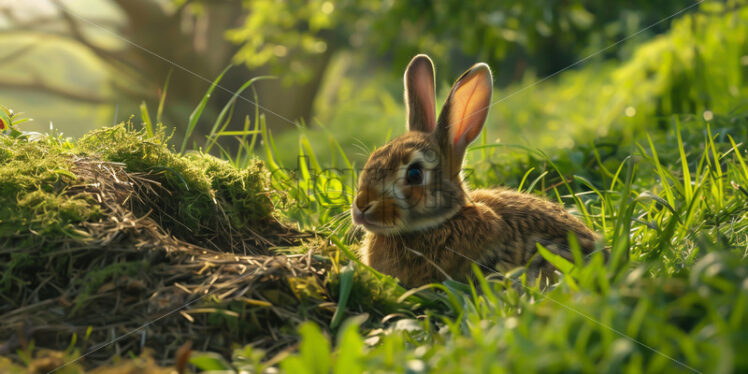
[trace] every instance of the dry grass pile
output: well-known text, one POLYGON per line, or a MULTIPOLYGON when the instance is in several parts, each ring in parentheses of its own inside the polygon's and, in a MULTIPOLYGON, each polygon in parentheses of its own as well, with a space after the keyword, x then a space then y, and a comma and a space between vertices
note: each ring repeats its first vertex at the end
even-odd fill
POLYGON ((108 129, 98 130, 73 143, 47 136, 35 139, 0 136, 0 344, 0 356, 28 364, 39 347, 61 350, 70 358, 85 354, 80 364, 96 367, 119 355, 138 354, 149 347, 160 364, 172 364, 179 346, 191 340, 193 349, 229 354, 236 344, 249 344, 273 353, 292 345, 297 338, 295 326, 303 320, 316 320, 323 325, 328 324, 335 309, 331 268, 337 265, 326 256, 313 255, 311 250, 286 250, 286 255, 276 255, 275 247, 315 248, 324 252, 324 242, 284 226, 273 217, 273 205, 267 194, 267 174, 259 162, 243 171, 204 154, 180 155, 171 152, 162 133, 152 137, 122 125, 108 129))

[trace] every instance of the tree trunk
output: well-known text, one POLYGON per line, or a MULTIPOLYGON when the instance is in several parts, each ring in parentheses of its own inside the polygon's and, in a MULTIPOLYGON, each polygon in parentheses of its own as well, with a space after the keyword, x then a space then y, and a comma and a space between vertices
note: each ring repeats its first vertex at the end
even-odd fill
POLYGON ((279 79, 264 81, 259 85, 260 89, 258 93, 261 104, 279 115, 266 114, 268 125, 274 132, 278 132, 293 128, 293 122, 302 121, 307 124, 311 124, 314 102, 334 51, 331 47, 313 59, 306 60, 305 64, 314 71, 312 80, 305 83, 288 86, 282 83, 282 77, 278 77, 279 79))

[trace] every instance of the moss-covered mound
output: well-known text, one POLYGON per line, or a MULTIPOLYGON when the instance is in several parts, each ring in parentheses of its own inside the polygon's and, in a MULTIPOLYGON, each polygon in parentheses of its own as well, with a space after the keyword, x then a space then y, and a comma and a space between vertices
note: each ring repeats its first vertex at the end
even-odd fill
POLYGON ((75 142, 47 136, 0 137, 0 356, 14 356, 32 346, 59 349, 69 347, 86 354, 85 363, 104 362, 116 354, 141 352, 145 347, 153 347, 156 360, 168 363, 182 344, 192 340, 193 349, 230 353, 232 342, 252 343, 270 349, 286 346, 296 338, 295 325, 305 318, 329 320, 335 307, 324 285, 329 283, 330 260, 310 255, 275 256, 271 248, 294 246, 310 236, 285 227, 274 218, 272 202, 268 195, 268 175, 259 160, 244 170, 200 152, 182 156, 171 151, 162 132, 153 136, 121 125, 92 132, 75 142))
POLYGON ((184 156, 173 153, 166 144, 166 138, 162 132, 148 138, 144 132, 134 131, 124 125, 92 131, 74 144, 50 137, 24 138, 0 137, 0 238, 6 246, 54 248, 58 241, 96 234, 87 231, 82 223, 102 220, 102 206, 117 200, 118 205, 124 204, 138 216, 148 214, 166 231, 180 239, 226 251, 241 251, 245 253, 263 253, 269 242, 258 234, 277 225, 271 215, 273 207, 268 196, 268 174, 258 160, 245 169, 238 169, 209 155, 194 153, 184 156), (95 196, 104 189, 122 196, 95 196), (108 186, 86 185, 86 182, 104 183, 108 186))
POLYGON ((75 143, 75 150, 79 155, 99 157, 108 162, 123 163, 128 173, 142 173, 148 180, 159 182, 159 187, 145 193, 144 204, 134 204, 135 213, 143 214, 153 210, 160 225, 182 239, 223 250, 241 251, 245 253, 262 253, 267 244, 257 233, 267 231, 274 221, 270 217, 272 205, 268 196, 268 174, 260 161, 256 161, 245 169, 237 169, 226 162, 201 153, 191 153, 186 156, 176 154, 165 145, 167 139, 162 132, 146 139, 144 132, 134 132, 123 125, 92 131, 75 143), (245 242, 246 237, 253 238, 254 243, 245 242))

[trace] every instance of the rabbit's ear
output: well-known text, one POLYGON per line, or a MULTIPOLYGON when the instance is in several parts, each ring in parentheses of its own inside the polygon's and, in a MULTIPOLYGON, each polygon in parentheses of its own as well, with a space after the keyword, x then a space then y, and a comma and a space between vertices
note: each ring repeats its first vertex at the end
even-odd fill
POLYGON ((407 109, 407 122, 408 130, 430 133, 434 130, 436 123, 435 98, 435 80, 433 63, 427 55, 419 54, 411 60, 406 70, 404 77, 405 92, 404 96, 407 109))
POLYGON ((467 146, 478 137, 483 127, 491 103, 492 91, 492 76, 488 64, 478 63, 465 72, 455 83, 452 88, 439 117, 436 136, 440 143, 451 155, 458 169, 461 164, 467 146))

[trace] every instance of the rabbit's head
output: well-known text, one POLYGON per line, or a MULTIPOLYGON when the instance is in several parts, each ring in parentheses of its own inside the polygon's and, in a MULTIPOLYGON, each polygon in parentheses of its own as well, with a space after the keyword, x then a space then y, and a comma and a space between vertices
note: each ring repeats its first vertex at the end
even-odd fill
POLYGON ((456 80, 438 118, 435 109, 435 80, 433 64, 426 55, 416 55, 409 64, 404 76, 408 131, 372 153, 359 177, 358 193, 352 205, 352 214, 354 222, 362 225, 371 232, 387 235, 421 230, 438 225, 451 217, 466 204, 467 195, 461 181, 460 170, 467 146, 480 134, 490 106, 492 90, 492 78, 490 70, 486 64, 480 63, 471 67, 456 80))

